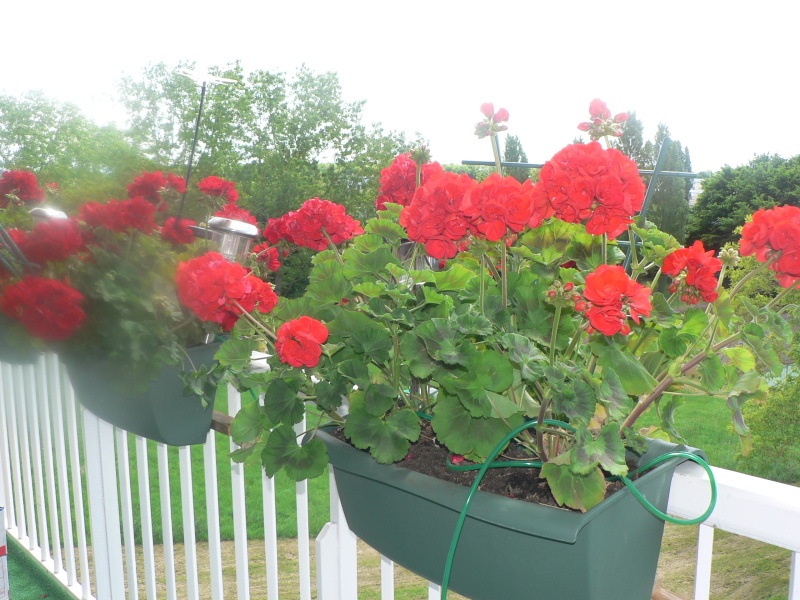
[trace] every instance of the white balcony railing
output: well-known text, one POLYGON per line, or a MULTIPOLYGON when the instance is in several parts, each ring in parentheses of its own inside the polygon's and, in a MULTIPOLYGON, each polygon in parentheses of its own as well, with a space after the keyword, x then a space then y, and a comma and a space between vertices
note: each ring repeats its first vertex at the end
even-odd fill
MULTIPOLYGON (((125 434, 80 408, 55 356, 44 354, 34 366, 0 365, 0 506, 5 506, 7 532, 50 571, 75 598, 134 599, 140 598, 290 598, 332 600, 352 600, 358 597, 359 550, 355 536, 349 531, 339 504, 334 481, 330 478, 330 520, 317 538, 313 555, 309 536, 307 483, 296 485, 297 522, 296 573, 290 584, 280 576, 275 481, 262 475, 261 494, 246 493, 243 466, 217 457, 216 443, 230 444, 220 433, 211 431, 204 446, 178 448, 178 489, 171 488, 168 453, 176 451, 156 443, 158 490, 150 488, 148 451, 155 443, 125 434), (246 507, 259 502, 264 525, 264 547, 248 542, 246 507), (195 502, 205 504, 208 544, 197 544, 195 502), (180 495, 184 539, 174 541, 171 498, 180 495), (220 539, 220 511, 233 511, 233 545, 220 539), (156 547, 153 538, 153 501, 159 504, 164 543, 156 547), (193 477, 193 463, 203 463, 204 498, 200 498, 193 477), (230 487, 231 506, 219 506, 221 485, 230 487), (133 498, 132 467, 136 472, 139 498, 133 498)), ((719 493, 715 511, 699 531, 694 599, 710 598, 711 550, 715 529, 721 529, 791 550, 788 599, 800 600, 800 489, 716 468, 719 493)), ((668 511, 678 516, 693 517, 705 510, 711 493, 703 469, 689 462, 679 467, 673 480, 668 511)), ((387 558, 380 559, 381 599, 394 599, 395 568, 387 558)), ((229 389, 229 413, 239 410, 240 395, 229 389)), ((439 598, 438 586, 427 583, 428 598, 439 598)))

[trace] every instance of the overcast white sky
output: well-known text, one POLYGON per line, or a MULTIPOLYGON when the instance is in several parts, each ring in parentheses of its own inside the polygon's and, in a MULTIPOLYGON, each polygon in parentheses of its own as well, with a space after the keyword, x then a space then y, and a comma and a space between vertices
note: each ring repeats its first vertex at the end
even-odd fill
POLYGON ((187 60, 220 66, 239 59, 245 68, 292 72, 303 62, 315 71, 337 71, 347 100, 366 100, 366 121, 381 121, 386 129, 421 132, 431 143, 434 159, 447 164, 465 159, 492 159, 489 144, 472 136, 481 103, 489 101, 510 111, 509 132, 519 135, 530 162, 543 162, 577 135, 576 124, 588 117, 588 104, 595 96, 606 101, 612 112, 636 111, 651 139, 659 122, 667 123, 674 139, 689 147, 695 171, 745 164, 756 154, 773 153, 788 157, 800 154, 798 4, 795 0, 721 1, 706 0, 574 2, 439 0, 364 1, 186 0, 140 0, 117 2, 93 0, 26 0, 4 6, 0 91, 13 95, 37 88, 56 99, 76 103, 100 124, 121 115, 113 100, 121 74, 138 74, 147 63, 187 60))

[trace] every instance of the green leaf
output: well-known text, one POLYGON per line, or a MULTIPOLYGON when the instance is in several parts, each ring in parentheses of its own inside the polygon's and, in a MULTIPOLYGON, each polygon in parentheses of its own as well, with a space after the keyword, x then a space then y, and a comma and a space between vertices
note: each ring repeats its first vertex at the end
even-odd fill
POLYGON ((474 418, 462 404, 457 397, 449 395, 444 391, 440 391, 432 423, 433 428, 437 436, 452 452, 464 455, 477 460, 485 459, 495 447, 510 431, 509 427, 518 427, 523 421, 523 416, 515 415, 507 419, 508 425, 500 419, 490 418, 474 418))
POLYGON ((449 392, 457 394, 461 401, 474 417, 489 417, 492 411, 492 406, 487 395, 487 391, 498 392, 504 392, 514 383, 513 367, 504 355, 494 350, 487 350, 483 352, 474 354, 473 359, 466 369, 457 371, 441 378, 441 383, 449 392))
POLYGON ((435 318, 420 324, 417 328, 417 334, 423 341, 432 357, 449 364, 463 364, 467 358, 459 347, 463 337, 452 322, 447 320, 435 318))
POLYGON ((500 341, 503 346, 508 352, 508 358, 514 363, 519 366, 522 378, 528 381, 536 381, 542 377, 544 370, 544 366, 549 361, 541 350, 533 344, 531 340, 525 336, 514 333, 510 333, 503 336, 500 341))
POLYGON ((229 339, 224 342, 216 353, 215 358, 221 365, 241 369, 246 368, 251 362, 251 353, 258 349, 258 341, 254 339, 229 339))
POLYGON ((261 435, 264 428, 262 421, 263 408, 256 402, 251 402, 244 405, 238 412, 234 418, 231 425, 231 437, 234 442, 241 445, 254 441, 261 435))
POLYGON ((594 413, 596 402, 595 394, 591 386, 583 381, 572 381, 569 385, 561 386, 558 392, 554 394, 552 406, 555 413, 563 413, 572 420, 584 423, 588 423, 594 413))
POLYGON ((371 414, 378 416, 382 416, 396 404, 397 400, 397 392, 391 385, 371 383, 364 389, 364 408, 371 414))
POLYGON ((440 292, 449 291, 460 291, 466 288, 470 280, 474 279, 477 276, 471 271, 459 264, 454 264, 444 271, 438 271, 434 273, 436 287, 440 292))
POLYGON ((580 430, 577 443, 572 449, 573 457, 571 464, 572 471, 581 475, 586 475, 598 465, 607 472, 618 476, 625 475, 628 471, 625 459, 625 450, 620 434, 619 423, 609 423, 602 428, 596 439, 590 431, 584 429, 580 430))
POLYGON ((598 504, 604 499, 606 485, 602 470, 598 467, 585 475, 580 475, 573 472, 568 465, 560 465, 549 462, 543 465, 541 474, 547 481, 553 495, 560 506, 565 506, 585 512, 598 504))
POLYGON ((328 463, 327 447, 320 439, 313 439, 302 446, 297 445, 297 436, 292 427, 285 425, 281 425, 272 431, 261 454, 262 463, 268 477, 273 477, 282 467, 290 479, 297 481, 318 477, 323 474, 328 463))
POLYGON ((750 350, 744 347, 724 348, 723 353, 728 357, 735 366, 744 372, 752 371, 755 367, 756 363, 755 358, 750 350))
POLYGON ((606 370, 614 370, 627 394, 637 396, 648 393, 654 389, 657 383, 653 377, 642 365, 635 356, 627 352, 623 352, 615 346, 611 345, 609 341, 599 339, 591 342, 591 348, 598 357, 598 364, 606 370))
POLYGON ((387 247, 382 247, 365 254, 352 247, 346 250, 343 254, 344 265, 343 269, 345 277, 352 280, 363 277, 369 280, 377 278, 385 269, 387 264, 400 264, 400 262, 387 247))
POLYGON ((717 300, 713 304, 715 312, 726 328, 730 328, 730 322, 734 315, 734 313, 730 297, 729 292, 722 287, 719 291, 717 300))
POLYGON ((492 333, 492 322, 484 316, 467 313, 457 317, 456 322, 456 329, 465 335, 486 336, 492 333))
POLYGON ((300 422, 305 414, 305 407, 303 401, 297 396, 297 392, 288 385, 284 379, 275 379, 270 382, 265 392, 264 407, 267 416, 271 422, 292 425, 300 422))
POLYGON ((621 421, 625 419, 630 413, 633 407, 633 401, 626 393, 616 372, 612 370, 605 370, 603 373, 603 380, 598 389, 597 396, 600 401, 608 407, 609 415, 614 420, 621 421))
POLYGON ((315 385, 316 403, 324 410, 334 410, 342 405, 342 396, 346 396, 350 389, 352 389, 352 384, 345 380, 338 371, 334 371, 331 375, 330 380, 321 381, 315 385))
POLYGON ((726 379, 724 367, 721 360, 717 354, 711 354, 699 364, 698 369, 701 376, 701 380, 704 387, 709 390, 719 390, 725 387, 726 383, 726 379))
POLYGON ((351 405, 351 410, 345 423, 344 433, 356 447, 364 450, 368 449, 377 462, 387 464, 393 463, 403 459, 408 453, 411 441, 418 439, 420 428, 417 417, 413 412, 408 410, 400 411, 385 421, 374 415, 370 414, 359 404, 351 405))
POLYGON ((338 367, 338 372, 343 376, 362 389, 366 389, 371 383, 368 367, 362 356, 341 362, 338 367))
POLYGON ((404 335, 401 339, 400 343, 401 351, 405 364, 409 369, 412 375, 420 379, 425 379, 429 377, 439 368, 438 364, 429 354, 423 341, 414 334, 409 333, 404 335))
POLYGON ((365 232, 378 235, 391 242, 397 242, 405 238, 407 234, 404 228, 398 224, 388 219, 380 218, 376 218, 369 221, 364 228, 365 232))
POLYGON ((388 360, 393 346, 392 338, 385 329, 368 328, 354 331, 351 336, 351 344, 355 352, 367 355, 368 358, 376 363, 382 363, 388 360))

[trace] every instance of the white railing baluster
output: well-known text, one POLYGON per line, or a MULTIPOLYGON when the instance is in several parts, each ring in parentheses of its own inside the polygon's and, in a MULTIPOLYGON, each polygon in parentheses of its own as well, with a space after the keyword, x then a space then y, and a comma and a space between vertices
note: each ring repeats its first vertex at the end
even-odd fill
POLYGON ((17 407, 19 446, 22 462, 22 470, 23 494, 26 510, 27 547, 34 552, 38 541, 38 535, 36 525, 36 508, 34 502, 34 496, 28 427, 28 409, 29 397, 24 374, 25 367, 17 365, 14 369, 18 386, 18 392, 15 403, 17 407))
POLYGON ((789 591, 788 600, 800 600, 800 552, 792 552, 790 560, 790 570, 789 591))
POLYGON ((124 574, 118 503, 114 433, 114 427, 98 418, 87 410, 83 409, 82 416, 84 439, 88 498, 97 591, 97 597, 106 600, 123 600, 125 596, 124 574))
MULTIPOLYGON (((308 519, 308 484, 307 479, 296 483, 296 510, 300 587, 300 600, 311 600, 310 544, 310 537, 308 519)), ((305 416, 301 422, 295 425, 295 431, 298 435, 298 443, 301 442, 306 428, 306 421, 305 416)))
POLYGON ((54 435, 56 465, 57 471, 59 506, 64 542, 64 548, 67 584, 73 586, 77 580, 74 537, 72 519, 72 513, 69 489, 69 477, 67 463, 68 450, 64 433, 65 425, 62 400, 62 379, 58 360, 56 354, 48 353, 46 365, 48 379, 51 383, 51 405, 52 423, 54 435))
POLYGON ((323 528, 316 540, 317 594, 319 600, 351 600, 357 597, 357 538, 348 527, 338 494, 332 466, 329 475, 330 501, 330 520, 323 528))
POLYGON ((10 452, 10 459, 12 470, 12 480, 16 517, 14 523, 16 527, 16 536, 20 541, 27 536, 27 520, 23 489, 19 429, 16 407, 23 400, 19 394, 19 384, 16 367, 10 365, 6 365, 4 381, 6 385, 6 397, 8 401, 7 409, 10 452))
POLYGON ((184 547, 187 593, 187 598, 199 598, 198 568, 196 544, 196 539, 192 469, 190 445, 178 448, 181 489, 182 513, 184 536, 184 547))
POLYGON ((441 594, 441 587, 433 582, 428 582, 428 600, 440 600, 441 594))
POLYGON ((274 478, 267 477, 262 467, 261 471, 264 521, 266 574, 267 584, 267 594, 268 600, 279 600, 279 577, 278 558, 277 525, 276 495, 274 478))
POLYGON ((30 365, 25 369, 26 381, 26 390, 28 390, 29 412, 28 424, 33 462, 33 467, 38 523, 38 537, 37 541, 40 560, 44 562, 50 560, 50 544, 47 520, 47 507, 45 497, 45 483, 43 469, 42 442, 42 435, 39 411, 41 404, 40 397, 43 381, 37 375, 37 366, 30 365))
POLYGON ((165 444, 157 443, 157 449, 160 501, 162 521, 162 541, 164 556, 164 567, 166 579, 167 600, 177 600, 177 594, 175 574, 174 542, 172 528, 172 513, 170 491, 168 456, 168 449, 165 444))
POLYGON ((381 554, 381 600, 394 600, 394 562, 381 554))
POLYGON ((125 550, 126 570, 128 585, 128 599, 133 600, 138 600, 138 584, 134 522, 130 464, 130 456, 128 442, 128 433, 123 430, 115 429, 118 460, 118 468, 121 518, 122 522, 123 539, 125 550))
POLYGON ((215 432, 211 430, 208 434, 204 448, 205 484, 207 515, 211 588, 212 600, 222 600, 223 594, 222 558, 220 536, 219 506, 215 432))
POLYGON ((89 572, 88 549, 84 508, 85 508, 81 475, 81 464, 78 438, 77 411, 73 388, 66 378, 61 378, 65 382, 65 409, 67 417, 67 427, 69 446, 70 469, 74 502, 74 512, 78 537, 78 543, 80 578, 84 599, 91 596, 91 577, 89 572))
POLYGON ((16 527, 16 515, 12 481, 13 465, 11 455, 12 448, 16 450, 9 440, 10 432, 7 415, 8 406, 11 402, 11 376, 10 365, 0 362, 0 437, 0 466, 3 470, 2 476, 3 492, 0 502, 4 508, 5 520, 5 527, 9 529, 16 527))
POLYGON ((37 379, 40 414, 42 449, 44 457, 47 493, 50 523, 50 530, 52 537, 52 558, 54 566, 54 574, 59 574, 63 568, 63 562, 56 487, 57 481, 55 474, 53 436, 51 418, 52 408, 51 391, 58 383, 57 379, 49 377, 47 366, 48 359, 47 355, 40 355, 37 370, 37 379))
POLYGON ((695 600, 708 600, 710 593, 714 532, 714 528, 701 523, 698 530, 698 538, 697 559, 695 573, 695 585, 694 596, 695 600))
MULTIPOLYGON (((249 568, 247 538, 247 528, 245 512, 245 495, 244 464, 230 460, 232 493, 232 501, 235 555, 237 570, 237 590, 239 599, 249 599, 249 568)), ((228 383, 228 411, 230 416, 235 416, 241 407, 241 395, 232 385, 228 383)), ((231 439, 229 443, 231 452, 239 447, 231 439)))
POLYGON ((140 504, 139 502, 142 541, 142 553, 144 561, 144 568, 146 587, 147 600, 154 600, 157 596, 155 574, 155 555, 153 537, 151 500, 147 440, 139 436, 135 436, 135 443, 139 492, 140 504))

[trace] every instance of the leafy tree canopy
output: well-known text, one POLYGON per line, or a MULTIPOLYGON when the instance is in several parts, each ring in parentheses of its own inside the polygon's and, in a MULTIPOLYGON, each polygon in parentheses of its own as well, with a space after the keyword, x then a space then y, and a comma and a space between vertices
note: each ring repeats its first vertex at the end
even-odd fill
POLYGON ((786 160, 774 154, 753 157, 748 165, 733 168, 727 165, 703 182, 703 190, 693 208, 687 231, 687 237, 691 240, 700 239, 706 247, 720 249, 725 243, 739 240, 739 235, 736 230, 750 214, 759 208, 786 205, 800 206, 800 155, 786 160))

